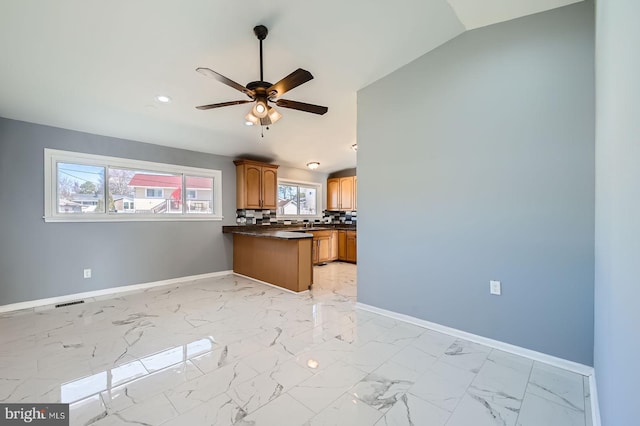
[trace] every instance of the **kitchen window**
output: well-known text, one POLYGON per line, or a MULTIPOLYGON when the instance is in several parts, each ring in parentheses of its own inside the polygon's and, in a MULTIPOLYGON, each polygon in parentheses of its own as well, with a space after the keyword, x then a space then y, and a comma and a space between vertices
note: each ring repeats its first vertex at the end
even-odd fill
POLYGON ((321 185, 316 183, 300 182, 295 182, 279 180, 278 187, 278 196, 277 217, 286 217, 293 218, 300 217, 309 218, 313 217, 317 218, 321 217, 322 210, 321 205, 321 185))
POLYGON ((119 221, 176 220, 222 220, 221 171, 87 154, 45 149, 45 211, 44 218, 46 222, 119 221))

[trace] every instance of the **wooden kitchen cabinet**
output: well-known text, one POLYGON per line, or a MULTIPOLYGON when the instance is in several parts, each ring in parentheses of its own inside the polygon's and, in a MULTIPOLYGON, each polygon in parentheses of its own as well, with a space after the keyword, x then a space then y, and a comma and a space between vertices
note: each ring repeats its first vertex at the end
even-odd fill
POLYGON ((325 263, 332 260, 331 258, 332 250, 332 243, 331 238, 334 231, 329 230, 325 231, 316 231, 310 232, 314 235, 313 240, 312 255, 314 264, 325 263))
POLYGON ((338 233, 338 260, 356 263, 357 261, 357 231, 340 230, 338 233))
POLYGON ((354 187, 353 185, 354 191, 354 195, 353 200, 354 210, 357 210, 357 176, 354 176, 354 187))
POLYGON ((331 243, 330 260, 333 261, 338 260, 339 256, 339 244, 338 231, 333 230, 332 232, 331 230, 331 243))
POLYGON ((356 231, 347 231, 346 240, 346 261, 356 263, 357 261, 357 235, 356 231))
POLYGON ((236 166, 236 209, 265 209, 276 210, 277 206, 277 169, 280 166, 248 160, 237 160, 233 162, 236 166))
POLYGON ((349 176, 351 177, 333 178, 327 179, 327 210, 337 210, 348 211, 355 210, 355 176, 349 176))
POLYGON ((338 260, 346 260, 347 255, 346 254, 346 246, 347 248, 346 241, 347 231, 343 230, 339 230, 341 231, 338 231, 338 260))

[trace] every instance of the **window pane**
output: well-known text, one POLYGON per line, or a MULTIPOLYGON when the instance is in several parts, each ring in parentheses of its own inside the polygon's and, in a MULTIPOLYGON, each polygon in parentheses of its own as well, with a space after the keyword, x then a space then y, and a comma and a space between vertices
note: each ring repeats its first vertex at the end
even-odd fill
POLYGON ((105 209, 104 182, 105 168, 100 166, 95 166, 80 164, 66 163, 58 162, 57 167, 57 213, 86 214, 104 213, 105 209))
POLYGON ((317 210, 316 209, 316 188, 304 187, 300 186, 299 189, 299 215, 315 215, 317 210))
POLYGON ((182 174, 167 174, 156 172, 115 168, 109 168, 109 211, 115 213, 161 214, 182 213, 182 174))
POLYGON ((277 215, 298 215, 298 187, 293 185, 286 185, 280 184, 278 187, 278 208, 277 215))
POLYGON ((187 202, 187 213, 206 214, 211 214, 213 211, 213 178, 193 176, 185 176, 187 202))
POLYGON ((134 213, 134 188, 128 185, 130 181, 136 173, 134 170, 110 168, 108 169, 109 195, 109 211, 113 213, 134 213))

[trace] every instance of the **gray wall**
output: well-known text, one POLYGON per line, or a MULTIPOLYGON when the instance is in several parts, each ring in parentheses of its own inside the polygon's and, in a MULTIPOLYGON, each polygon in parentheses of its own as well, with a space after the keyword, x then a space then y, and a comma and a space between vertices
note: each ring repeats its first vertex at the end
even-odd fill
POLYGON ((4 187, 0 194, 0 305, 101 289, 232 269, 232 240, 221 232, 221 226, 235 224, 235 167, 230 158, 89 134, 0 118, 0 181, 4 187), (43 154, 44 148, 49 148, 222 170, 224 222, 128 222, 106 223, 46 223, 42 220, 44 199, 43 154), (93 278, 83 279, 83 268, 92 268, 93 278))
POLYGON ((582 3, 468 32, 358 92, 358 160, 359 196, 358 298, 361 302, 582 363, 592 364, 593 345, 594 191, 594 19, 592 2, 582 3), (502 280, 503 296, 489 295, 490 279, 502 280))
POLYGON ((597 1, 597 40, 596 45, 597 69, 596 196, 596 212, 595 325, 595 367, 603 425, 627 425, 638 424, 637 396, 638 392, 640 336, 640 207, 640 81, 637 77, 640 73, 640 28, 636 22, 640 12, 640 3, 636 0, 597 1))

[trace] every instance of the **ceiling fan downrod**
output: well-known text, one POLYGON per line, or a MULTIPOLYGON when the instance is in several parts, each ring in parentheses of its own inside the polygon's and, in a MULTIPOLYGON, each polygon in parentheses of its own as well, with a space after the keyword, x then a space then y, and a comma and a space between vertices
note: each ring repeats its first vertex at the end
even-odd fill
POLYGON ((260 46, 260 81, 264 81, 263 72, 263 45, 262 43, 268 34, 268 30, 264 25, 259 25, 254 28, 254 33, 259 40, 260 46))

